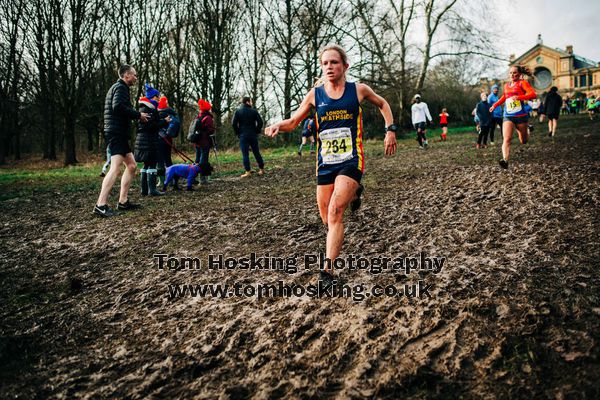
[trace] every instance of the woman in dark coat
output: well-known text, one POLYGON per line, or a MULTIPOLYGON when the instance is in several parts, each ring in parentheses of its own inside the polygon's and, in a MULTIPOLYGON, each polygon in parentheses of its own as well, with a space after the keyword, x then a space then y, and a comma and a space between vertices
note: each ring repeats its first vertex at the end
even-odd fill
POLYGON ((157 109, 160 92, 146 83, 146 96, 139 99, 139 111, 150 115, 146 123, 139 122, 135 146, 135 152, 134 157, 137 162, 143 162, 144 166, 141 170, 141 192, 142 196, 148 195, 155 196, 163 195, 156 189, 157 181, 158 141, 159 140, 158 133, 161 128, 167 126, 170 121, 170 116, 164 119, 160 119, 157 109))
POLYGON ((194 145, 196 148, 196 164, 200 165, 201 173, 200 183, 204 184, 208 183, 207 177, 210 173, 211 169, 209 161, 209 156, 212 143, 212 136, 215 132, 214 121, 211 111, 212 105, 207 101, 199 98, 198 103, 200 112, 196 118, 195 130, 200 133, 200 137, 194 145))

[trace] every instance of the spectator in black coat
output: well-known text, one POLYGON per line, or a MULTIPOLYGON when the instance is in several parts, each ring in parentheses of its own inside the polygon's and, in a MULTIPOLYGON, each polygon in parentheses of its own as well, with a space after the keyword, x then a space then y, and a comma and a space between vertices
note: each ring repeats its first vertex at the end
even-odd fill
POLYGON ((201 134, 198 140, 194 145, 196 148, 196 156, 195 163, 199 165, 201 173, 200 182, 202 184, 208 184, 207 177, 210 173, 211 169, 209 161, 210 150, 212 146, 212 136, 215 132, 214 121, 211 111, 212 106, 208 101, 201 99, 198 100, 199 113, 196 118, 195 131, 201 134))
POLYGON ((258 139, 258 135, 262 130, 263 122, 258 112, 252 106, 252 100, 248 97, 243 97, 241 107, 236 110, 232 123, 234 131, 240 140, 240 146, 243 158, 243 165, 246 172, 240 177, 245 178, 251 176, 251 172, 249 156, 249 150, 251 148, 259 168, 259 175, 264 175, 264 162, 259 150, 258 139))
POLYGON ((480 97, 481 101, 477 104, 476 109, 476 115, 479 120, 479 125, 480 129, 479 133, 476 148, 483 148, 487 147, 487 138, 492 122, 492 115, 489 110, 489 105, 487 101, 487 93, 481 93, 480 97))
POLYGON ((544 107, 545 113, 548 119, 548 136, 552 137, 555 133, 557 128, 557 123, 561 109, 563 106, 563 101, 560 95, 557 93, 558 89, 557 87, 553 86, 550 91, 546 96, 543 107, 544 107))
POLYGON ((107 205, 109 194, 120 172, 120 168, 123 163, 126 168, 121 180, 120 194, 117 209, 122 210, 131 210, 140 206, 130 202, 128 198, 128 192, 136 170, 136 162, 129 146, 130 134, 130 120, 139 120, 143 122, 147 122, 149 115, 136 111, 131 104, 130 93, 130 87, 137 82, 137 74, 134 68, 128 65, 122 65, 118 72, 120 78, 109 90, 106 96, 104 111, 104 129, 111 157, 111 168, 102 183, 102 188, 98 199, 93 211, 94 214, 104 217, 109 217, 115 214, 107 205))
POLYGON ((145 166, 141 170, 141 192, 142 196, 150 195, 153 196, 159 196, 163 194, 157 190, 158 139, 159 140, 158 132, 161 128, 166 127, 172 119, 168 116, 161 120, 157 109, 160 92, 146 83, 146 96, 139 99, 139 111, 149 115, 148 121, 138 123, 138 130, 135 147, 135 159, 139 162, 143 162, 145 166))

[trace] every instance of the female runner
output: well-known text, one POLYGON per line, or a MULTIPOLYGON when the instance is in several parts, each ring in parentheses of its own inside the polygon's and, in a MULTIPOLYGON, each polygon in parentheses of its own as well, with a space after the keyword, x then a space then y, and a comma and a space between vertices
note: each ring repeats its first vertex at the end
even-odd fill
POLYGON ((490 107, 490 113, 497 107, 505 103, 502 129, 503 137, 502 151, 503 157, 499 162, 502 168, 507 170, 510 150, 510 144, 513 134, 514 129, 517 129, 521 144, 527 143, 528 139, 528 124, 529 114, 526 110, 524 101, 536 98, 536 93, 528 82, 522 79, 523 75, 533 77, 532 73, 527 67, 519 65, 520 66, 512 66, 509 70, 509 74, 510 82, 505 84, 502 97, 490 107))
POLYGON ((320 271, 320 279, 329 284, 333 284, 333 273, 332 264, 339 255, 344 238, 343 214, 349 204, 352 210, 358 209, 363 188, 360 183, 365 167, 364 162, 362 112, 360 104, 363 100, 367 100, 379 108, 385 120, 386 132, 384 143, 385 155, 393 155, 396 150, 395 126, 391 109, 387 101, 377 94, 368 85, 346 81, 346 73, 349 67, 348 59, 344 50, 339 45, 332 45, 324 48, 319 55, 323 76, 306 96, 297 110, 290 118, 274 124, 264 129, 267 136, 274 137, 280 132, 290 132, 303 121, 314 106, 317 135, 317 203, 322 221, 328 228, 326 247, 326 260, 324 269, 320 271))

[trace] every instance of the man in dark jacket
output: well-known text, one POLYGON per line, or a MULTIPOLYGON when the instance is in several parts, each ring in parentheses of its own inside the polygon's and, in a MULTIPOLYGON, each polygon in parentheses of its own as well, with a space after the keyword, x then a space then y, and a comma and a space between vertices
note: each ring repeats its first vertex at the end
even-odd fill
POLYGON ((245 178, 251 176, 251 172, 249 156, 249 149, 251 148, 259 168, 259 175, 264 175, 264 162, 259 150, 258 141, 258 135, 261 131, 263 126, 263 122, 258 112, 252 106, 252 100, 248 97, 243 97, 241 107, 236 110, 232 123, 234 131, 240 140, 240 146, 243 158, 243 165, 246 172, 240 177, 245 178))
POLYGON ((120 194, 117 209, 122 210, 131 210, 140 206, 132 203, 128 200, 128 192, 136 170, 136 163, 129 145, 130 135, 130 120, 148 121, 148 114, 138 112, 131 104, 130 89, 137 81, 137 74, 134 68, 128 65, 122 65, 119 69, 119 79, 109 90, 106 96, 104 111, 104 129, 111 155, 111 168, 102 183, 102 188, 97 202, 92 213, 104 217, 109 217, 115 214, 107 205, 108 197, 113 186, 119 174, 121 165, 124 164, 126 168, 121 180, 120 194))
POLYGON ((557 87, 553 86, 550 91, 546 96, 543 106, 548 119, 548 136, 554 136, 557 128, 557 123, 558 119, 563 103, 561 96, 557 93, 558 89, 557 87))

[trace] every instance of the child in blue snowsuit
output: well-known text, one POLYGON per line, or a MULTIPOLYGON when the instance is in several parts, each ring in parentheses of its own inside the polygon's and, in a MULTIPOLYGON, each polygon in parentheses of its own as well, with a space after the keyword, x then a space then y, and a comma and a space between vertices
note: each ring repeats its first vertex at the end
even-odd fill
POLYGON ((163 185, 163 191, 165 191, 170 182, 173 181, 174 183, 174 189, 178 191, 178 186, 177 186, 179 178, 187 178, 187 190, 192 192, 193 188, 192 185, 195 179, 200 172, 200 168, 198 164, 178 164, 170 166, 166 169, 166 177, 165 181, 163 185))

